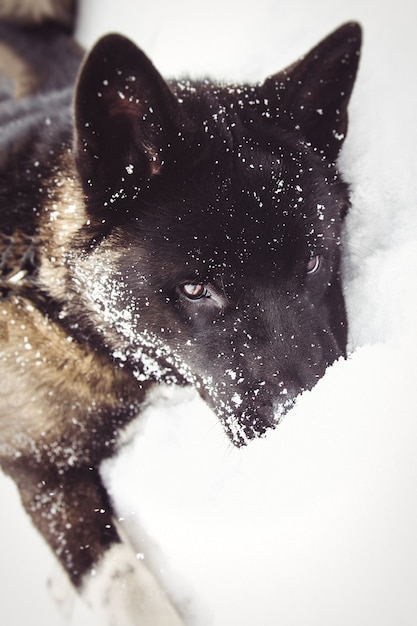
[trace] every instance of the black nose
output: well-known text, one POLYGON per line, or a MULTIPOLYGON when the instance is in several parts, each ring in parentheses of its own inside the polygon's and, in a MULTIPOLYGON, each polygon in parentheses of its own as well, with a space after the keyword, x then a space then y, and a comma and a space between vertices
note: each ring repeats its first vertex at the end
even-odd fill
POLYGON ((233 416, 229 415, 228 419, 222 420, 224 428, 228 437, 235 446, 240 447, 247 445, 251 440, 264 436, 269 429, 274 428, 276 424, 273 419, 273 414, 272 410, 266 407, 258 408, 254 407, 245 409, 243 413, 233 416))
POLYGON ((226 429, 229 436, 235 445, 239 446, 246 445, 250 440, 262 437, 266 435, 267 431, 276 427, 287 412, 294 406, 295 400, 295 396, 280 396, 273 398, 272 395, 267 398, 259 399, 259 402, 254 401, 250 407, 246 407, 243 413, 237 417, 237 423, 235 428, 228 426, 226 429))

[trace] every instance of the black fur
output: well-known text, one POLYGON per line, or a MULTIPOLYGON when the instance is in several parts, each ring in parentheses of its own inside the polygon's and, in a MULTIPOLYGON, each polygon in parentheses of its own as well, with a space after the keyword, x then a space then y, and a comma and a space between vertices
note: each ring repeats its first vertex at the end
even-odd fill
MULTIPOLYGON (((70 87, 81 52, 59 31, 48 25, 48 46, 42 38, 43 51, 59 50, 66 69, 57 83, 51 79, 58 71, 41 72, 36 58, 33 67, 38 87, 21 99, 13 97, 13 75, 0 103, 1 290, 0 353, 6 384, 0 403, 0 457, 3 468, 16 480, 28 511, 77 586, 109 546, 119 541, 109 501, 98 476, 100 462, 115 451, 120 430, 140 411, 151 383, 194 384, 216 413, 234 444, 241 445, 275 427, 301 391, 312 388, 333 361, 346 353, 347 324, 340 275, 342 223, 349 206, 348 192, 335 163, 347 130, 347 107, 359 63, 360 27, 346 23, 299 62, 258 85, 223 85, 210 81, 165 81, 137 46, 117 34, 104 37, 82 63, 74 96, 70 87)), ((5 40, 30 68, 30 54, 5 40)))
MULTIPOLYGON (((166 84, 142 53, 129 42, 113 36, 101 40, 81 73, 76 109, 78 116, 78 162, 94 232, 92 247, 116 230, 119 249, 128 251, 117 267, 134 299, 138 334, 143 327, 158 335, 162 326, 166 342, 189 365, 235 443, 241 443, 273 426, 301 389, 311 388, 329 364, 344 353, 346 344, 346 319, 339 274, 341 225, 348 206, 348 193, 334 164, 346 132, 348 102, 357 66, 359 31, 356 25, 346 25, 290 71, 280 73, 259 86, 222 86, 211 82, 166 84), (188 283, 205 286, 205 295, 196 301, 185 297, 180 287, 188 283), (321 267, 313 276, 306 275, 309 259, 319 254, 321 267), (103 217, 108 230, 103 231, 103 217)), ((131 297, 114 305, 133 306, 131 297)))

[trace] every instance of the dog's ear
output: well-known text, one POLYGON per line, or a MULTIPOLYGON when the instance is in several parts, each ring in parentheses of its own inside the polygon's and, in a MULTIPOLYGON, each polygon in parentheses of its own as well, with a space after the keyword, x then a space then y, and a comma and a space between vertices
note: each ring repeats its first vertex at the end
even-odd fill
POLYGON ((300 60, 291 66, 266 80, 261 89, 271 105, 276 107, 277 121, 291 120, 291 126, 299 128, 304 139, 334 162, 337 157, 347 132, 348 118, 347 108, 352 91, 358 67, 361 43, 361 27, 356 23, 347 23, 331 34, 300 60))
POLYGON ((98 211, 102 210, 96 194, 105 190, 115 212, 120 212, 123 202, 117 201, 127 196, 127 189, 138 191, 149 183, 152 177, 160 173, 174 131, 178 109, 177 101, 166 83, 143 52, 136 47, 134 43, 119 35, 112 34, 104 37, 96 44, 82 66, 76 89, 75 100, 75 156, 84 191, 89 201, 89 210, 93 212, 95 203, 98 211))

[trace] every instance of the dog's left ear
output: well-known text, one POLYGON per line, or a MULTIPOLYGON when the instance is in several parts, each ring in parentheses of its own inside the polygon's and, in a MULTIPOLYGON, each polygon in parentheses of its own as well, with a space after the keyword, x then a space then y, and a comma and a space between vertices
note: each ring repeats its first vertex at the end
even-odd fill
POLYGON ((114 214, 120 213, 127 190, 134 188, 137 192, 161 171, 171 139, 175 132, 178 109, 177 102, 167 84, 146 56, 133 42, 119 35, 113 34, 104 37, 96 44, 82 66, 76 89, 75 100, 75 153, 77 166, 85 194, 89 200, 88 207, 91 213, 103 211, 103 200, 96 195, 104 190, 112 205, 111 209, 114 214))
POLYGON ((332 161, 337 158, 347 132, 348 120, 347 109, 358 69, 361 41, 361 29, 358 23, 347 23, 331 34, 299 61, 288 68, 267 79, 261 88, 270 105, 276 106, 277 121, 289 123, 299 129, 306 141, 332 161))

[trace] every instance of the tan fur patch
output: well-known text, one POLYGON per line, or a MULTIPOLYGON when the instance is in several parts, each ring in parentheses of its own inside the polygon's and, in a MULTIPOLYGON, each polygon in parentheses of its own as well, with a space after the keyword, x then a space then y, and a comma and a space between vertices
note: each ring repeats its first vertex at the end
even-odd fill
POLYGON ((8 324, 4 321, 0 320, 0 341, 3 341, 8 342, 9 340, 8 324))
POLYGON ((133 377, 104 356, 79 344, 60 327, 45 316, 28 300, 13 296, 0 303, 0 368, 2 375, 0 394, 0 450, 3 457, 23 453, 30 445, 57 446, 64 434, 68 440, 74 439, 74 456, 78 445, 82 450, 83 434, 93 427, 100 429, 100 421, 105 410, 116 412, 121 408, 134 404, 141 395, 139 387, 133 377))
POLYGON ((13 97, 18 99, 36 92, 39 82, 36 76, 33 75, 33 68, 28 65, 18 54, 9 47, 0 42, 0 84, 4 81, 9 81, 12 89, 13 97))
MULTIPOLYGON (((49 190, 47 202, 44 206, 40 222, 38 246, 41 252, 39 275, 39 281, 53 298, 70 304, 74 294, 69 288, 68 274, 71 267, 72 287, 80 291, 75 297, 84 297, 86 289, 89 294, 84 300, 85 311, 92 322, 99 325, 103 322, 102 307, 96 305, 90 297, 93 285, 97 282, 99 276, 102 280, 104 275, 111 272, 120 255, 127 251, 119 251, 111 237, 102 243, 98 249, 83 257, 83 251, 76 248, 77 232, 90 223, 85 207, 82 189, 75 172, 73 154, 70 152, 63 155, 59 166, 48 184, 49 190)), ((107 341, 117 346, 120 341, 112 328, 108 327, 107 341)))
POLYGON ((42 215, 40 219, 40 229, 41 265, 39 275, 40 282, 48 286, 48 291, 55 297, 62 300, 67 298, 65 279, 67 274, 66 261, 72 247, 73 239, 80 228, 87 223, 87 216, 84 205, 83 194, 75 173, 72 153, 62 155, 60 164, 49 182, 48 202, 44 205, 42 215))
POLYGON ((47 20, 53 20, 61 22, 65 24, 70 24, 72 20, 73 10, 74 4, 73 0, 1 0, 0 9, 0 18, 26 23, 38 23, 47 20))

